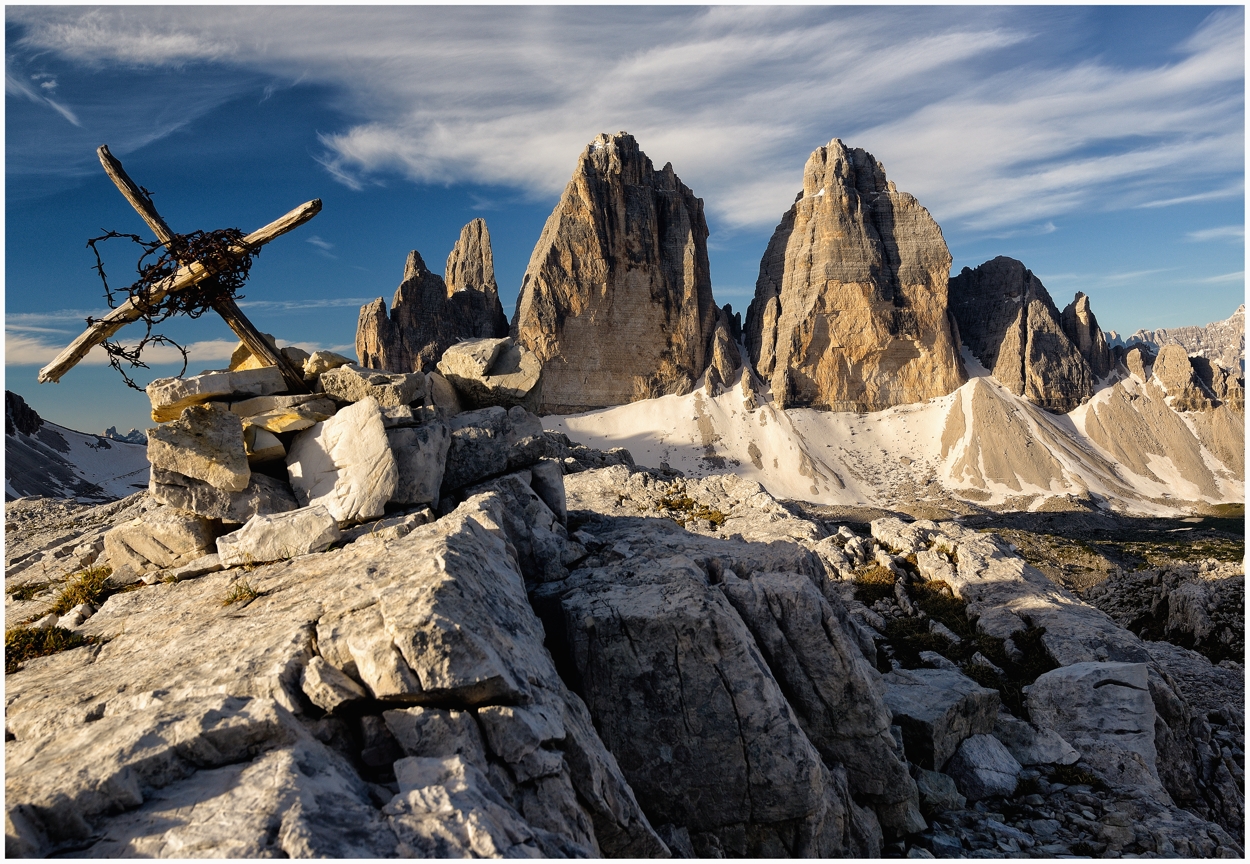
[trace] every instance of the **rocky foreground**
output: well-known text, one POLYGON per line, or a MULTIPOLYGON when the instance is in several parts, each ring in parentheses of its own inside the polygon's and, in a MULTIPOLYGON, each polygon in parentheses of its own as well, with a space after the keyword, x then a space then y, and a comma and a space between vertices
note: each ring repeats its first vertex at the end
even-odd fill
MULTIPOLYGON (((1165 642, 1147 642, 1028 563, 1006 541, 960 524, 877 518, 870 524, 799 516, 753 483, 728 475, 690 481, 635 468, 621 454, 606 459, 548 433, 548 458, 567 471, 558 497, 529 468, 487 479, 451 511, 409 510, 340 534, 327 551, 213 569, 164 568, 112 595, 72 629, 89 644, 23 663, 6 677, 6 851, 8 855, 318 856, 974 856, 1139 855, 1241 857, 1244 807, 1242 669, 1165 642)), ((101 507, 31 498, 6 505, 10 555, 42 564, 10 569, 8 622, 40 618, 67 572, 93 556, 85 537, 169 510, 144 493, 101 507)))

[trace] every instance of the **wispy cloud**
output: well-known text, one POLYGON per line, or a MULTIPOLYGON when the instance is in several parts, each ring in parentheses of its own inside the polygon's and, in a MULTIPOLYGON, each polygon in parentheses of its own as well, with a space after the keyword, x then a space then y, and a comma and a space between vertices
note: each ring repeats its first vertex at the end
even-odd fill
MULTIPOLYGON (((75 113, 64 105, 37 91, 16 76, 9 73, 6 67, 6 95, 14 95, 21 96, 37 104, 47 105, 75 126, 81 127, 82 125, 75 113)), ((55 80, 41 82, 40 87, 50 92, 54 91, 57 85, 55 80)))
POLYGON ((316 247, 320 255, 329 259, 338 260, 338 256, 333 254, 329 250, 334 249, 334 244, 326 241, 316 234, 306 238, 306 242, 316 247))
POLYGON ((1244 282, 1245 278, 1244 271, 1230 272, 1232 273, 1223 274, 1198 280, 1199 282, 1209 284, 1219 284, 1240 282, 1244 282))
POLYGON ((247 300, 239 301, 239 307, 267 311, 291 311, 311 309, 320 309, 358 307, 372 301, 374 297, 355 297, 351 298, 338 298, 316 299, 286 301, 262 300, 251 301, 247 300))
POLYGON ((1243 225, 1228 225, 1194 231, 1186 233, 1186 239, 1193 242, 1226 241, 1241 243, 1245 240, 1245 230, 1243 225))
MULTIPOLYGON (((473 182, 514 188, 531 197, 550 198, 561 191, 582 148, 598 132, 628 129, 660 165, 669 160, 724 227, 774 225, 799 186, 801 166, 812 149, 836 136, 873 152, 899 186, 917 195, 941 223, 1006 236, 1074 212, 1167 206, 1241 194, 1238 178, 1244 170, 1244 15, 1242 9, 1218 9, 1195 34, 1179 35, 1173 60, 1150 66, 1119 65, 1100 57, 1074 58, 1051 50, 1055 28, 1077 30, 1084 11, 988 7, 948 8, 379 7, 368 10, 328 7, 164 7, 10 7, 6 16, 24 29, 16 48, 99 66, 181 67, 191 63, 243 70, 266 82, 304 80, 329 87, 353 121, 344 128, 323 132, 318 159, 334 179, 355 190, 396 175, 431 183, 473 182)), ((191 99, 179 103, 185 118, 202 109, 191 99)))

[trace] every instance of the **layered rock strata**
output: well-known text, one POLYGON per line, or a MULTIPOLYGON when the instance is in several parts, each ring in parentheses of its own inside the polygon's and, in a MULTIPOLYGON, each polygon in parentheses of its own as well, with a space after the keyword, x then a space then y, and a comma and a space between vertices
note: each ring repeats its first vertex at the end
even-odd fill
POLYGON ((1165 344, 1174 343, 1184 348, 1188 354, 1201 356, 1239 374, 1244 374, 1245 352, 1245 305, 1243 304, 1227 319, 1200 326, 1188 326, 1150 330, 1140 329, 1125 340, 1126 345, 1142 344, 1156 352, 1165 344))
MULTIPOLYGON (((973 269, 965 267, 959 275, 950 279, 950 303, 964 344, 993 376, 1013 393, 1053 412, 1069 412, 1092 394, 1095 376, 1087 359, 1061 323, 1061 315, 1041 281, 1019 261, 1001 255, 973 269)), ((1079 295, 1069 316, 1075 333, 1088 339, 1091 355, 1102 364, 1097 342, 1078 315, 1082 308, 1088 313, 1088 302, 1079 295)), ((1089 312, 1088 323, 1097 326, 1089 312)))
POLYGON ((361 366, 395 372, 431 372, 446 349, 461 339, 503 337, 508 333, 507 322, 499 300, 489 236, 484 219, 475 219, 463 228, 459 239, 447 259, 445 279, 429 271, 419 253, 414 250, 408 254, 403 281, 394 295, 389 318, 384 300, 379 298, 361 308, 356 337, 356 352, 361 366))
POLYGON ((539 413, 573 413, 672 393, 687 394, 707 366, 717 309, 712 298, 706 244, 708 233, 701 200, 676 176, 670 163, 658 172, 630 134, 599 135, 582 153, 572 177, 534 249, 520 291, 512 332, 520 344, 534 353, 542 365, 543 391, 539 413))
POLYGON ((835 140, 813 152, 804 169, 803 189, 776 229, 761 262, 754 300, 748 309, 745 330, 747 348, 759 374, 772 383, 773 397, 781 407, 817 407, 837 411, 873 411, 948 394, 965 380, 959 356, 959 342, 948 317, 947 286, 951 257, 938 226, 914 197, 897 189, 870 153, 835 140))

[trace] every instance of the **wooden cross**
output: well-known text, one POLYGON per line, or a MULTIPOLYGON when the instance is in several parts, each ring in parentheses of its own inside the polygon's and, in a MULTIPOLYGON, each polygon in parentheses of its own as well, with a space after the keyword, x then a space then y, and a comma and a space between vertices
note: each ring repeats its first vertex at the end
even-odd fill
MULTIPOLYGON (((105 341, 125 325, 143 317, 143 306, 159 302, 167 295, 216 278, 216 274, 197 261, 183 261, 178 271, 161 281, 150 286, 141 300, 129 299, 95 322, 37 374, 39 383, 57 382, 95 346, 105 341)), ((213 303, 213 309, 223 318, 252 354, 266 365, 279 367, 290 393, 309 393, 301 371, 275 348, 245 316, 232 297, 223 295, 213 303)), ((97 151, 104 170, 162 243, 168 244, 174 233, 156 210, 150 196, 130 179, 119 162, 103 144, 97 151)), ((314 217, 322 209, 321 199, 314 199, 294 209, 279 219, 244 237, 241 245, 231 247, 230 252, 240 256, 290 231, 314 217)))

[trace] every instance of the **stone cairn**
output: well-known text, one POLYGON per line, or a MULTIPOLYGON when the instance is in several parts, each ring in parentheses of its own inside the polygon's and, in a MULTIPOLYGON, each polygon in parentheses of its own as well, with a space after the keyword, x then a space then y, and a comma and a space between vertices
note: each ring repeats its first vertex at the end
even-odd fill
MULTIPOLYGON (((151 498, 165 506, 107 532, 104 546, 115 583, 185 578, 226 567, 273 561, 321 551, 365 533, 383 531, 400 537, 471 495, 474 487, 505 474, 520 474, 557 519, 551 530, 562 533, 565 514, 563 474, 581 467, 558 438, 544 434, 540 419, 526 408, 539 383, 539 373, 510 338, 467 340, 446 350, 437 366, 443 373, 390 373, 367 369, 334 352, 281 348, 284 358, 303 368, 308 394, 290 394, 278 367, 264 365, 240 343, 227 369, 181 378, 158 379, 146 387, 158 427, 147 430, 151 498)), ((608 459, 630 461, 625 451, 608 459)))

